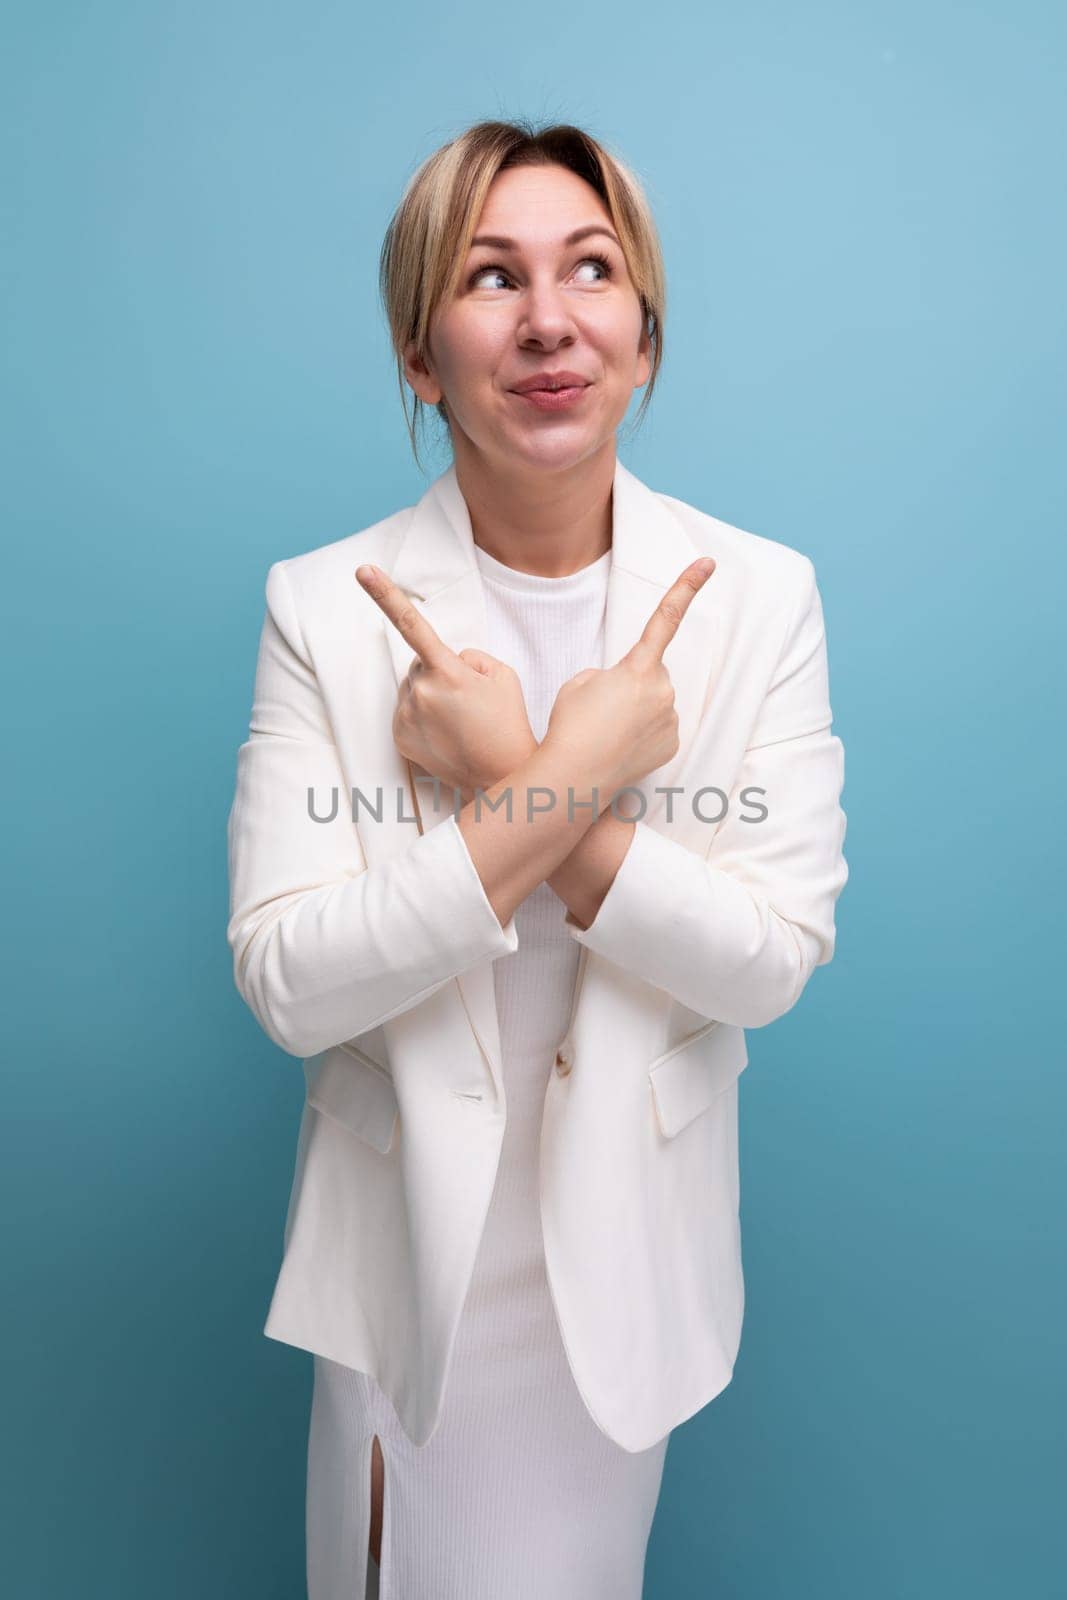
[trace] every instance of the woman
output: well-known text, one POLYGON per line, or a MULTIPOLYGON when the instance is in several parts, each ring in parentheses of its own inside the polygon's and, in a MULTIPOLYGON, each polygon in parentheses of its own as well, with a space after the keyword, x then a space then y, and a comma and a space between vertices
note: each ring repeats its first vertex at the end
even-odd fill
POLYGON ((315 1353, 307 1490, 309 1600, 340 1600, 380 1581, 383 1599, 637 1600, 670 1431, 730 1381, 743 1306, 737 1211, 736 1079, 747 1061, 743 1030, 782 1015, 834 948, 834 904, 845 882, 842 745, 831 732, 821 605, 808 558, 647 489, 616 460, 616 432, 635 388, 653 385, 662 355, 663 272, 653 223, 634 174, 584 131, 493 122, 476 125, 430 158, 410 182, 382 249, 382 284, 402 378, 445 422, 454 461, 418 503, 358 534, 271 567, 249 740, 241 747, 230 827, 231 940, 237 986, 270 1038, 303 1061, 308 1084, 279 1276, 264 1332, 315 1353))

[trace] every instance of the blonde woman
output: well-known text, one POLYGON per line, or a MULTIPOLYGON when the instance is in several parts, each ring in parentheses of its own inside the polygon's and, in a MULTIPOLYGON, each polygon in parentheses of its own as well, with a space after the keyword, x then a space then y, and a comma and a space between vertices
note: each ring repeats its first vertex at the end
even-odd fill
POLYGON ((345 1600, 364 1592, 408 1600, 637 1600, 670 1432, 730 1382, 744 1303, 738 1218, 737 1079, 748 1061, 745 1034, 785 1013, 835 948, 834 904, 844 884, 843 750, 831 727, 824 623, 811 560, 647 487, 616 458, 616 433, 637 387, 649 401, 662 357, 664 276, 654 223, 635 174, 579 128, 484 122, 443 146, 414 175, 387 230, 380 275, 401 382, 445 424, 453 461, 416 503, 353 535, 270 567, 249 738, 241 748, 230 824, 231 942, 237 988, 272 1041, 302 1061, 307 1087, 279 1274, 264 1332, 315 1355, 306 1502, 309 1600, 345 1600))

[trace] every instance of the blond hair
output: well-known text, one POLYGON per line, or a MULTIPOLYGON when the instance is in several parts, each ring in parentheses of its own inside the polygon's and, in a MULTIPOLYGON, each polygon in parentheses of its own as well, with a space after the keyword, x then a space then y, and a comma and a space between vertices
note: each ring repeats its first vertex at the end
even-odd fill
MULTIPOLYGON (((454 295, 488 190, 498 171, 517 166, 559 164, 586 180, 602 199, 620 240, 629 275, 640 300, 645 327, 651 340, 651 371, 634 424, 639 425, 651 399, 661 362, 666 286, 661 246, 649 203, 635 173, 597 139, 572 124, 556 124, 538 130, 524 119, 516 121, 482 120, 439 148, 414 172, 388 225, 380 253, 379 286, 397 366, 401 397, 415 459, 420 466, 415 431, 423 402, 415 395, 413 417, 408 419, 404 350, 413 341, 418 358, 427 359, 429 326, 439 306, 454 295)), ((450 432, 444 400, 434 407, 450 432)))

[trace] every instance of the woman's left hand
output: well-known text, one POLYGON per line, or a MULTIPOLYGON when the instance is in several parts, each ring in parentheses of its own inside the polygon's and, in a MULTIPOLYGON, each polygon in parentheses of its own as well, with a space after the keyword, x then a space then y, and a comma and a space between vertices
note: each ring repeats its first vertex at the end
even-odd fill
POLYGON ((519 677, 511 666, 474 647, 454 653, 398 587, 378 569, 364 565, 356 569, 357 580, 417 654, 401 684, 393 722, 393 737, 400 754, 470 800, 476 788, 487 790, 511 772, 538 746, 530 726, 519 677))

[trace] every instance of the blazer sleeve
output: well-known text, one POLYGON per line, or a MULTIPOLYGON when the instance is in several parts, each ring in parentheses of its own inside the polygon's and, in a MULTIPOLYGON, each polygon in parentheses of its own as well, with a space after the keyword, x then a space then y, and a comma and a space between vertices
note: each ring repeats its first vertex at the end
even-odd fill
POLYGON ((309 816, 307 791, 349 793, 312 662, 302 633, 283 561, 272 565, 266 579, 266 613, 260 637, 249 735, 237 754, 236 787, 227 825, 230 902, 227 935, 237 989, 268 1036, 286 1052, 302 1058, 359 1035, 418 1004, 457 975, 484 960, 513 952, 519 944, 513 918, 502 927, 475 869, 454 815, 434 826, 388 862, 367 866, 353 824, 316 822, 309 816))
MULTIPOLYGON (((827 653, 822 605, 811 560, 804 556, 802 576, 775 670, 758 714, 723 821, 704 857, 637 820, 631 843, 592 923, 584 930, 569 912, 565 920, 572 937, 623 969, 651 983, 701 1015, 745 1027, 766 1026, 796 1003, 814 968, 832 960, 835 944, 835 903, 849 876, 843 848, 847 820, 839 802, 845 778, 842 741, 831 732, 827 653), (767 809, 763 820, 751 821, 756 806, 767 809)), ((715 715, 714 698, 706 715, 715 715)))

